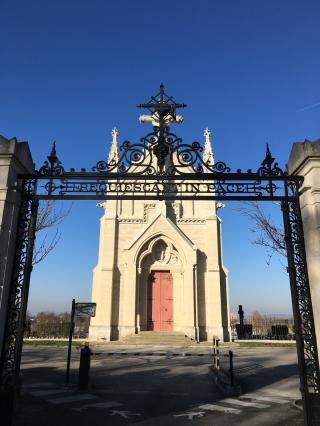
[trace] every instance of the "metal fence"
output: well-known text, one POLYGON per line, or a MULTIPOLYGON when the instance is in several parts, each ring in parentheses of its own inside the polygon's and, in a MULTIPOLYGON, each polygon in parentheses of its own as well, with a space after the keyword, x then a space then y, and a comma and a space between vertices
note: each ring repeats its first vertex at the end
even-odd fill
POLYGON ((247 317, 241 325, 238 321, 231 321, 232 339, 235 340, 240 340, 244 339, 249 340, 255 340, 259 339, 268 340, 295 340, 295 331, 293 319, 283 319, 267 317, 258 318, 252 317, 247 317))
MULTIPOLYGON (((293 319, 283 319, 267 317, 257 319, 254 317, 247 317, 244 321, 242 326, 238 321, 231 321, 232 340, 239 340, 243 339, 254 340, 259 339, 274 340, 295 340, 295 332, 293 319)), ((25 328, 24 337, 29 338, 69 338, 70 322, 62 321, 45 322, 33 320, 35 321, 28 321, 25 328)), ((74 338, 88 338, 88 332, 89 324, 76 324, 74 330, 74 338)))

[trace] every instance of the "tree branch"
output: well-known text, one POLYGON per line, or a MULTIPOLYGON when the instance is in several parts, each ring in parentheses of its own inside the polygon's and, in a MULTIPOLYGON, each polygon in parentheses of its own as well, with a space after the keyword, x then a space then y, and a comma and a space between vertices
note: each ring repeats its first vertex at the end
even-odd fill
MULTIPOLYGON (((61 208, 58 211, 56 208, 56 202, 52 200, 48 200, 41 204, 39 208, 38 213, 36 225, 36 233, 40 233, 42 231, 46 229, 52 228, 59 225, 69 214, 72 208, 72 204, 69 209, 65 210, 61 208)), ((34 250, 32 264, 35 265, 39 263, 47 257, 54 249, 57 245, 61 237, 61 234, 57 228, 53 236, 49 238, 47 233, 41 240, 36 239, 36 242, 34 250)))
POLYGON ((269 259, 267 263, 270 263, 270 259, 275 252, 283 257, 287 257, 285 238, 285 234, 283 228, 277 226, 272 223, 271 217, 266 215, 261 209, 258 203, 254 201, 252 202, 243 202, 244 207, 237 209, 253 221, 253 226, 250 231, 257 234, 256 238, 252 242, 253 244, 260 245, 269 249, 269 259))
POLYGON ((46 234, 42 240, 40 245, 39 246, 35 245, 33 256, 32 265, 35 265, 41 262, 44 258, 48 256, 51 251, 55 248, 59 241, 61 237, 61 234, 57 229, 54 235, 49 241, 48 243, 47 239, 48 235, 46 234))
POLYGON ((40 231, 44 229, 59 225, 69 214, 72 208, 72 206, 68 209, 64 211, 61 207, 60 210, 56 210, 55 201, 51 200, 47 200, 39 207, 36 225, 36 232, 40 231))

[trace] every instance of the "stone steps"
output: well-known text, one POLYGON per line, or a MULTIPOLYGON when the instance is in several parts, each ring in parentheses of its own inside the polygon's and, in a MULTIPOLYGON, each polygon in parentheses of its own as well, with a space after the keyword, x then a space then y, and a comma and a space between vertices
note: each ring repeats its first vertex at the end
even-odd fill
POLYGON ((134 334, 126 337, 122 340, 123 343, 144 345, 190 345, 193 341, 182 333, 174 332, 163 332, 143 331, 138 334, 134 334))

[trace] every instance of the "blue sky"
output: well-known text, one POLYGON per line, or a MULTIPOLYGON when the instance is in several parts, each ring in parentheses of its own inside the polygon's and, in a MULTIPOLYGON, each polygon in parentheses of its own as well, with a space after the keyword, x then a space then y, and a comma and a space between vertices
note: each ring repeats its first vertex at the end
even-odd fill
MULTIPOLYGON (((320 43, 319 17, 320 5, 318 1, 279 0, 221 1, 214 0, 184 1, 128 1, 79 0, 31 1, 2 0, 0 4, 1 21, 0 36, 0 134, 29 141, 35 162, 39 167, 50 150, 51 142, 56 139, 59 156, 66 167, 90 167, 105 156, 110 144, 112 127, 119 127, 119 140, 136 140, 149 129, 139 124, 137 104, 145 101, 157 91, 160 82, 164 83, 169 94, 189 106, 183 111, 185 122, 174 130, 187 142, 202 140, 204 127, 212 129, 215 159, 225 161, 233 169, 257 168, 264 156, 265 143, 269 142, 272 151, 282 167, 286 163, 293 142, 320 137, 319 47, 320 43)), ((33 271, 30 298, 30 310, 53 309, 58 311, 66 309, 72 297, 83 300, 90 299, 91 271, 96 263, 100 209, 92 202, 74 203, 72 211, 61 227, 62 237, 56 251, 33 271)), ((290 298, 288 281, 279 262, 275 257, 270 267, 266 265, 266 253, 262 248, 252 246, 248 221, 237 213, 235 204, 229 204, 222 212, 225 262, 230 271, 230 291, 233 311, 239 303, 246 309, 277 313, 290 312, 290 298)))

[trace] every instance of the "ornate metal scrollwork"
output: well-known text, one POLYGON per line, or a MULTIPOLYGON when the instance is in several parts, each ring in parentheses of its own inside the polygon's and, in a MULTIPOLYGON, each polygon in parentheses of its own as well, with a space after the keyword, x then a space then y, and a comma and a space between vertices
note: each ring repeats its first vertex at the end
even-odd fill
POLYGON ((54 176, 58 176, 63 174, 64 173, 64 169, 60 160, 58 159, 56 151, 56 144, 57 143, 53 142, 52 149, 49 156, 47 156, 48 161, 44 161, 44 162, 43 166, 39 169, 39 175, 46 176, 50 175, 54 176))
POLYGON ((141 138, 140 143, 133 143, 126 141, 119 147, 120 156, 118 161, 112 160, 109 162, 103 160, 96 163, 96 165, 91 169, 95 172, 108 173, 112 172, 127 173, 139 175, 143 174, 164 176, 169 175, 192 173, 200 174, 213 172, 224 173, 230 172, 230 168, 224 163, 220 161, 212 164, 208 162, 203 161, 202 154, 203 148, 199 142, 193 142, 191 145, 182 143, 182 139, 170 131, 169 126, 164 130, 163 139, 160 140, 157 126, 154 131, 141 138))
MULTIPOLYGON (((165 94, 163 85, 160 85, 160 92, 151 98, 149 102, 138 105, 139 108, 147 108, 150 112, 151 116, 142 116, 142 121, 151 123, 154 130, 143 137, 136 144, 126 140, 119 146, 119 155, 108 160, 99 160, 92 168, 92 172, 106 175, 110 173, 127 174, 139 176, 143 175, 154 176, 175 176, 189 174, 196 174, 195 179, 204 174, 231 173, 231 169, 222 161, 214 162, 212 157, 210 160, 203 158, 203 147, 199 142, 183 143, 182 139, 170 131, 170 124, 182 122, 182 116, 176 114, 177 108, 186 108, 185 104, 176 103, 171 96, 165 94)), ((279 177, 285 174, 281 169, 272 156, 268 144, 267 146, 266 155, 257 171, 248 170, 244 172, 238 169, 236 173, 240 181, 243 174, 254 174, 263 178, 279 177)), ((54 142, 50 155, 38 172, 40 176, 57 178, 66 174, 64 168, 57 156, 54 142)), ((84 168, 79 172, 72 170, 67 173, 68 177, 85 172, 84 168)), ((269 192, 272 196, 275 189, 274 185, 270 181, 269 192)), ((50 196, 52 188, 56 189, 53 185, 48 187, 50 196)))
POLYGON ((262 162, 261 165, 262 166, 258 169, 257 174, 262 177, 277 176, 283 176, 284 174, 283 170, 279 167, 278 163, 275 163, 275 159, 272 156, 269 147, 267 143, 266 154, 265 158, 262 162))
MULTIPOLYGON (((171 98, 165 94, 163 85, 160 85, 160 91, 157 95, 152 97, 149 103, 139 105, 140 108, 146 108, 151 112, 151 116, 143 116, 143 119, 156 124, 152 132, 141 138, 140 143, 133 143, 126 141, 120 146, 121 155, 118 161, 112 160, 109 163, 105 161, 100 161, 93 167, 93 171, 105 173, 116 171, 123 173, 157 175, 161 176, 170 175, 180 175, 194 173, 199 176, 205 173, 230 173, 231 170, 224 162, 204 161, 202 154, 203 148, 199 142, 194 142, 190 144, 183 143, 182 139, 170 131, 170 123, 177 122, 176 109, 185 107, 185 104, 177 104, 171 98)), ((285 174, 274 160, 267 144, 266 156, 256 173, 259 177, 277 177, 285 174)), ((238 169, 239 178, 240 180, 242 172, 238 169)), ((246 173, 253 174, 252 170, 248 170, 246 173)), ((270 194, 274 190, 270 185, 270 194)))
POLYGON ((109 163, 103 160, 96 163, 92 170, 96 172, 107 173, 116 171, 120 173, 127 173, 139 175, 143 174, 164 176, 169 175, 192 173, 200 174, 205 173, 227 173, 231 170, 224 162, 220 161, 212 164, 203 160, 202 156, 203 148, 199 142, 193 142, 191 145, 182 143, 182 139, 170 131, 170 127, 166 127, 163 139, 159 140, 159 136, 158 129, 142 138, 140 143, 132 143, 126 140, 120 147, 120 157, 118 162, 111 160, 109 163))
POLYGON ((105 160, 98 161, 94 167, 92 167, 92 171, 97 172, 103 173, 107 173, 116 172, 124 174, 130 172, 137 175, 146 174, 156 174, 156 170, 152 163, 153 156, 151 148, 145 143, 138 143, 134 144, 126 140, 119 148, 120 152, 120 156, 118 161, 112 160, 109 162, 103 161, 105 160))
POLYGON ((302 355, 299 361, 299 365, 303 372, 299 377, 304 377, 305 382, 302 386, 302 391, 306 393, 320 393, 320 383, 318 354, 316 341, 312 303, 309 282, 302 223, 298 194, 298 190, 299 182, 289 182, 287 186, 288 194, 297 198, 294 200, 283 201, 282 208, 284 217, 287 251, 288 249, 288 271, 290 276, 290 280, 295 321, 298 350, 302 355))
POLYGON ((32 257, 38 201, 34 197, 36 190, 36 179, 31 179, 24 182, 23 195, 20 209, 19 222, 16 244, 13 276, 11 284, 6 328, 5 333, 6 333, 1 358, 1 368, 2 376, 1 381, 5 386, 14 383, 15 375, 19 370, 25 315, 27 304, 29 279, 32 266, 32 257))

